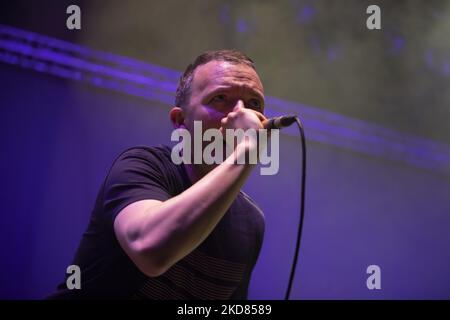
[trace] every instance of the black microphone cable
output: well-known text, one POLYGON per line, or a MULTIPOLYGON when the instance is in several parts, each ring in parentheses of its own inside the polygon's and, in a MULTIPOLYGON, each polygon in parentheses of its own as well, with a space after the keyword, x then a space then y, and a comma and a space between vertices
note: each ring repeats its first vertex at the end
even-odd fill
POLYGON ((285 296, 285 300, 289 300, 296 269, 297 261, 300 248, 304 217, 305 197, 306 168, 306 144, 304 131, 303 126, 298 116, 294 115, 290 115, 288 116, 281 116, 269 119, 267 121, 264 125, 267 129, 280 129, 284 127, 287 127, 296 122, 300 133, 301 139, 302 159, 301 174, 300 207, 300 218, 298 227, 296 243, 294 257, 290 275, 288 285, 285 296))
POLYGON ((298 116, 290 116, 295 117, 295 121, 297 125, 300 132, 301 138, 302 158, 301 175, 300 208, 300 218, 298 227, 296 243, 294 257, 290 275, 288 285, 285 296, 285 300, 289 300, 297 264, 301 241, 302 232, 304 216, 305 200, 305 193, 306 171, 306 144, 304 131, 303 126, 298 116))
POLYGON ((306 148, 305 133, 303 129, 303 125, 298 116, 293 115, 291 116, 283 116, 270 119, 267 125, 268 128, 275 128, 280 129, 284 127, 287 127, 296 122, 300 133, 302 152, 302 165, 301 180, 300 203, 300 220, 298 226, 297 236, 297 240, 295 246, 294 260, 292 264, 291 275, 290 274, 288 285, 284 299, 288 301, 291 294, 292 284, 293 280, 294 282, 295 270, 297 266, 298 254, 300 250, 300 246, 302 238, 303 223, 303 219, 305 215, 305 195, 306 173, 306 148))

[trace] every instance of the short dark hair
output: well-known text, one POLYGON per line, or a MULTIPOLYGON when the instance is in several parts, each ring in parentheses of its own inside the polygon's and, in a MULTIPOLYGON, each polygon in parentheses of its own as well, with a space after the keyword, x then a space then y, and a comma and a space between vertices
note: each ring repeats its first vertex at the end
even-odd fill
POLYGON ((243 64, 248 66, 252 68, 256 71, 255 66, 253 60, 243 53, 239 51, 232 49, 234 50, 229 50, 207 51, 198 56, 193 63, 189 64, 184 73, 181 77, 176 91, 175 104, 177 106, 184 106, 189 100, 191 91, 191 87, 195 71, 197 67, 205 64, 211 61, 226 61, 235 64, 243 64))

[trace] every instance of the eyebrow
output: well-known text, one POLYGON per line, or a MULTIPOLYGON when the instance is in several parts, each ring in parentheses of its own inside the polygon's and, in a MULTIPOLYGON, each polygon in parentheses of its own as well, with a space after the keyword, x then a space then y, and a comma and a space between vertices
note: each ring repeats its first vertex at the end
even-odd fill
MULTIPOLYGON (((205 95, 205 96, 209 98, 212 96, 221 92, 224 92, 232 89, 234 87, 232 86, 221 86, 212 90, 205 95)), ((259 92, 248 86, 245 87, 250 91, 250 94, 254 97, 258 98, 261 102, 263 108, 265 105, 265 101, 264 96, 259 93, 259 92)))

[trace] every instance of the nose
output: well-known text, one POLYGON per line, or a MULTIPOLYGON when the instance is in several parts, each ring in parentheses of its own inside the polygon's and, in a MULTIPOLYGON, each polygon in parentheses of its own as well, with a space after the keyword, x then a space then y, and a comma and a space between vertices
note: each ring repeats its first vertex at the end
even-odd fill
POLYGON ((242 108, 245 108, 244 102, 243 101, 239 99, 239 101, 238 99, 233 109, 233 112, 235 112, 242 108))

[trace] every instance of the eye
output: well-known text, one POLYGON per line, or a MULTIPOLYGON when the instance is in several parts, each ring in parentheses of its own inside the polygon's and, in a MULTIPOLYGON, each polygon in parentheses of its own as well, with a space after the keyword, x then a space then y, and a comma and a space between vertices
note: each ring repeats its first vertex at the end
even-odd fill
POLYGON ((214 102, 225 102, 226 100, 226 96, 223 94, 219 94, 221 95, 217 95, 213 97, 211 101, 214 102))
POLYGON ((257 111, 261 111, 262 107, 262 104, 259 99, 250 99, 247 104, 247 107, 253 109, 257 111))

